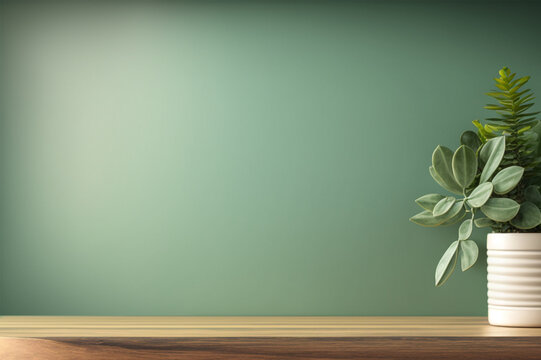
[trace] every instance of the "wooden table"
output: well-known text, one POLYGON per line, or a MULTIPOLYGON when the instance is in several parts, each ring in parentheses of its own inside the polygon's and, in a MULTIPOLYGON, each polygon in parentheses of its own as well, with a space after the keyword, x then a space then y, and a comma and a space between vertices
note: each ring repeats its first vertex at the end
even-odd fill
POLYGON ((22 317, 0 317, 0 360, 127 359, 239 359, 414 359, 541 359, 541 329, 492 327, 488 325, 485 317, 22 317))

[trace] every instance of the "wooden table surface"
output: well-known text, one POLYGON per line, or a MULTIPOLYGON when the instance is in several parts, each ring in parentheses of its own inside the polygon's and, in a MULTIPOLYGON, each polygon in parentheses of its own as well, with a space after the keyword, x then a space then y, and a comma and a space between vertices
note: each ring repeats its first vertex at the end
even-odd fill
POLYGON ((68 317, 42 317, 6 316, 0 318, 0 360, 119 359, 329 359, 541 359, 541 329, 529 328, 510 328, 489 326, 485 317, 68 317))

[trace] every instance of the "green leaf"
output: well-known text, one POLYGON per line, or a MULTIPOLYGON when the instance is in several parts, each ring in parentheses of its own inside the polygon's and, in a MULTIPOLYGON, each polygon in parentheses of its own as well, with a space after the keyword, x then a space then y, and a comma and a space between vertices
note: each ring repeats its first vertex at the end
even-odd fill
POLYGON ((511 221, 512 225, 519 229, 531 229, 541 224, 541 212, 537 206, 534 203, 526 201, 520 205, 520 209, 517 215, 511 221))
POLYGON ((463 201, 459 201, 454 203, 450 210, 444 214, 440 216, 434 216, 432 212, 428 210, 423 211, 415 215, 408 220, 418 225, 426 227, 435 227, 441 225, 445 225, 445 226, 453 224, 461 220, 464 215, 463 206, 463 201))
POLYGON ((427 227, 435 227, 441 224, 444 220, 439 219, 433 216, 432 212, 427 210, 424 211, 415 215, 409 219, 412 222, 418 225, 419 225, 427 227))
POLYGON ((527 201, 531 202, 537 206, 537 207, 541 207, 541 194, 539 190, 539 187, 535 185, 529 185, 524 191, 524 197, 527 201))
POLYGON ((486 129, 492 132, 496 132, 504 129, 501 128, 504 126, 494 126, 496 125, 485 124, 485 129, 486 129))
POLYGON ((479 218, 474 220, 475 225, 479 228, 481 228, 493 226, 496 224, 494 221, 488 218, 479 218))
POLYGON ((506 222, 510 220, 516 216, 519 210, 520 206, 517 202, 511 199, 507 198, 491 198, 481 207, 481 211, 489 218, 495 221, 500 222, 506 222))
POLYGON ((457 261, 458 247, 458 241, 454 241, 449 247, 443 255, 438 264, 436 268, 435 277, 435 286, 441 286, 448 279, 454 270, 457 261))
POLYGON ((490 197, 492 193, 493 189, 493 184, 490 182, 486 182, 477 186, 468 197, 466 201, 468 205, 474 208, 478 208, 484 205, 490 197))
POLYGON ((521 128, 516 132, 519 134, 520 134, 531 129, 533 127, 531 126, 526 126, 522 128, 521 128))
POLYGON ((494 133, 494 129, 490 126, 487 124, 484 125, 485 133, 487 136, 487 138, 494 138, 498 136, 494 133))
POLYGON ((468 130, 468 131, 463 132, 460 138, 461 145, 465 145, 469 147, 475 151, 482 145, 482 143, 478 135, 473 131, 468 130))
POLYGON ((445 198, 445 196, 437 194, 428 194, 422 196, 415 200, 415 201, 418 205, 424 209, 432 212, 435 206, 441 199, 445 198))
POLYGON ((499 195, 505 194, 512 190, 518 184, 522 177, 524 172, 524 168, 519 166, 510 166, 498 172, 493 179, 492 182, 494 186, 494 192, 499 195))
POLYGON ((491 104, 487 104, 487 105, 483 107, 488 110, 505 110, 506 108, 500 105, 491 104))
POLYGON ((456 192, 448 187, 448 186, 439 175, 440 174, 437 174, 432 165, 431 167, 430 165, 429 170, 430 174, 435 181, 441 186, 445 189, 451 192, 456 192))
POLYGON ((454 177, 457 183, 464 189, 468 187, 472 183, 475 178, 477 171, 477 165, 478 167, 475 151, 471 148, 462 144, 456 151, 453 156, 452 161, 452 169, 454 177))
POLYGON ((477 244, 472 240, 465 240, 460 242, 460 249, 461 267, 462 271, 466 271, 474 265, 478 257, 478 252, 479 252, 477 244))
POLYGON ((459 237, 458 235, 458 240, 467 240, 470 236, 472 232, 473 224, 472 226, 473 222, 472 219, 466 219, 460 226, 458 231, 459 237))
POLYGON ((451 208, 456 201, 455 197, 450 196, 442 199, 436 204, 433 210, 433 214, 435 217, 443 215, 447 213, 451 208))
POLYGON ((451 208, 451 209, 444 214, 440 216, 435 217, 441 221, 441 225, 447 225, 460 214, 464 207, 464 202, 462 201, 456 201, 451 208))
POLYGON ((441 180, 446 186, 443 186, 448 190, 456 194, 462 194, 462 188, 455 180, 452 169, 452 162, 453 152, 449 148, 442 146, 438 146, 434 151, 432 157, 432 163, 433 169, 439 176, 441 180))
POLYGON ((519 78, 521 79, 517 81, 517 85, 520 85, 521 86, 528 82, 530 80, 530 76, 526 76, 521 78, 519 78))
POLYGON ((489 92, 485 94, 487 95, 497 99, 507 99, 510 97, 506 94, 501 92, 489 92))
POLYGON ((488 140, 482 148, 480 152, 480 157, 485 163, 480 179, 480 183, 487 181, 498 167, 503 157, 505 150, 505 136, 500 136, 495 138, 488 140))
POLYGON ((459 212, 451 218, 439 225, 442 226, 448 226, 453 225, 459 222, 465 217, 466 213, 462 207, 459 212))
POLYGON ((482 141, 486 141, 486 140, 494 137, 495 135, 485 129, 481 123, 480 124, 479 120, 475 120, 471 123, 478 129, 479 137, 480 137, 482 141))

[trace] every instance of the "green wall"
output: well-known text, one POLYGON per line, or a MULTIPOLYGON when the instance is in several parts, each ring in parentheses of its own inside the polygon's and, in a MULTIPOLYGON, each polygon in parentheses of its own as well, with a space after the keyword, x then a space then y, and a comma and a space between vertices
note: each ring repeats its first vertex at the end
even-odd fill
POLYGON ((440 191, 428 174, 431 152, 439 144, 456 147, 460 133, 488 114, 482 109, 498 69, 506 64, 521 74, 532 74, 531 87, 541 94, 539 5, 520 2, 288 2, 164 2, 105 5, 3 5, 0 9, 1 93, 0 150, 0 314, 27 315, 486 315, 485 233, 475 235, 482 253, 477 265, 466 273, 457 272, 443 288, 433 288, 433 271, 440 256, 455 237, 456 228, 423 229, 407 221, 418 210, 413 200, 424 193, 440 191))

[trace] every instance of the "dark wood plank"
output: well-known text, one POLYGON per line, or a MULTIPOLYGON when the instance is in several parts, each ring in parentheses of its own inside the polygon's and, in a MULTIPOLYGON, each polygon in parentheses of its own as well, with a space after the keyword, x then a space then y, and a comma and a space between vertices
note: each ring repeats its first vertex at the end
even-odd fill
POLYGON ((292 359, 296 360, 349 359, 413 359, 417 360, 428 359, 494 360, 501 359, 539 359, 541 355, 541 337, 386 337, 340 338, 334 337, 300 338, 296 337, 236 338, 122 338, 0 338, 0 359, 5 360, 131 360, 163 359, 220 360, 230 359, 241 360, 276 360, 292 359))

